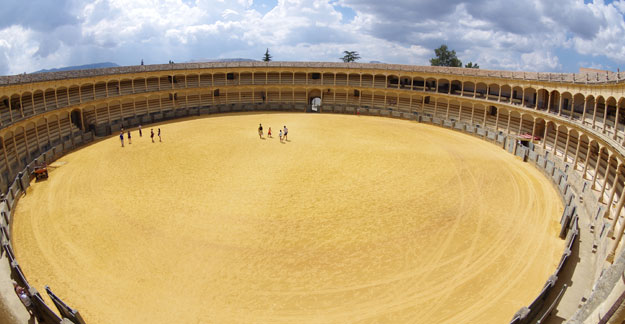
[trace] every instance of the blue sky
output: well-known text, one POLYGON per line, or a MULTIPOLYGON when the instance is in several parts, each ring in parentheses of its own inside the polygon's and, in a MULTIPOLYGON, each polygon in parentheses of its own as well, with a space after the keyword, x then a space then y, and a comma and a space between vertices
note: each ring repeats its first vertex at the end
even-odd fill
POLYGON ((345 49, 360 52, 362 62, 379 61, 388 63, 428 65, 434 49, 444 43, 454 50, 463 62, 476 62, 484 69, 565 72, 577 72, 581 66, 615 71, 625 67, 625 0, 508 0, 395 0, 389 1, 363 0, 110 0, 4 0, 0 18, 0 75, 15 74, 49 68, 109 61, 122 65, 136 65, 143 59, 146 64, 225 58, 260 59, 267 48, 277 61, 326 61, 337 62, 345 49))

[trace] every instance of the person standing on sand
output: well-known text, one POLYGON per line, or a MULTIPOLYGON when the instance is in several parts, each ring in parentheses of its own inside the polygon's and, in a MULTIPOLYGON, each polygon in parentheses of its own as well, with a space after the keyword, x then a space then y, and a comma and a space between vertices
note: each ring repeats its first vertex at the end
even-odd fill
POLYGON ((158 132, 159 142, 162 142, 161 136, 161 132, 160 128, 158 128, 158 132))
POLYGON ((154 142, 154 133, 152 128, 151 130, 151 138, 153 144, 154 142))
POLYGON ((128 143, 131 144, 131 134, 130 129, 127 133, 128 137, 128 143))
POLYGON ((258 130, 259 138, 262 139, 263 133, 263 129, 262 124, 259 124, 258 130))
POLYGON ((122 130, 120 133, 120 135, 121 147, 124 147, 124 134, 122 130))
POLYGON ((288 133, 288 129, 285 125, 284 128, 284 133, 283 137, 284 135, 284 140, 287 141, 289 140, 287 139, 288 133))
POLYGON ((268 137, 271 138, 272 137, 271 128, 270 126, 268 129, 268 137))
POLYGON ((138 128, 140 137, 142 137, 142 127, 140 124, 138 128))
POLYGON ((279 132, 280 142, 282 142, 283 138, 283 134, 281 129, 279 132))

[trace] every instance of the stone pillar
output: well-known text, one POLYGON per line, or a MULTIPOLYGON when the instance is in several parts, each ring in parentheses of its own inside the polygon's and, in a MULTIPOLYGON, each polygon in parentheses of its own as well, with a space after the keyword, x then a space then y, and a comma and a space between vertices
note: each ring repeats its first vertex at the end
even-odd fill
POLYGON ((599 198, 599 202, 603 202, 604 194, 608 183, 608 179, 611 166, 611 157, 613 156, 609 156, 607 162, 606 170, 604 176, 604 182, 602 186, 602 189, 599 198))
MULTIPOLYGON (((615 232, 615 226, 616 228, 620 215, 620 211, 623 207, 625 204, 625 191, 624 189, 620 196, 616 207, 614 211, 614 218, 612 219, 611 226, 609 230, 608 235, 615 239, 615 234, 617 234, 616 230, 615 232)), ((609 217, 610 213, 610 208, 608 208, 606 212, 606 217, 609 217)))
POLYGON ((584 165, 582 173, 582 179, 585 180, 586 180, 586 173, 589 161, 589 159, 591 152, 591 142, 589 141, 585 159, 584 165))
POLYGON ((599 163, 600 165, 601 153, 603 148, 600 144, 599 147, 597 159, 594 169, 594 173, 592 181, 591 189, 595 189, 595 186, 598 173, 599 163))
MULTIPOLYGON (((612 236, 613 240, 610 245, 609 251, 606 257, 606 261, 612 263, 614 260, 615 254, 619 244, 622 238, 625 224, 625 221, 623 221, 616 231, 613 232, 617 236, 612 236)), ((620 216, 621 209, 622 209, 625 195, 622 195, 621 199, 619 199, 619 204, 616 209, 613 222, 614 226, 616 225, 620 216)))

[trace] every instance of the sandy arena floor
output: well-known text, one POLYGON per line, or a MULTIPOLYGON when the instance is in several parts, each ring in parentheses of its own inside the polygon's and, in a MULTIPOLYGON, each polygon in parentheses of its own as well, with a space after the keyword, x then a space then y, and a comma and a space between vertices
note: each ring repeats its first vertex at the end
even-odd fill
POLYGON ((30 281, 42 293, 46 284, 80 312, 89 324, 126 323, 507 323, 518 309, 532 301, 557 265, 564 243, 556 237, 562 205, 554 188, 540 172, 492 144, 470 136, 442 128, 395 119, 359 116, 275 113, 223 115, 160 125, 164 135, 162 143, 151 144, 147 127, 141 139, 134 130, 132 144, 121 149, 117 135, 64 157, 47 181, 35 182, 21 201, 12 227, 16 255, 30 281), (274 139, 260 140, 255 132, 259 122, 273 129, 274 139), (281 144, 276 133, 283 124, 290 128, 289 142, 281 144))

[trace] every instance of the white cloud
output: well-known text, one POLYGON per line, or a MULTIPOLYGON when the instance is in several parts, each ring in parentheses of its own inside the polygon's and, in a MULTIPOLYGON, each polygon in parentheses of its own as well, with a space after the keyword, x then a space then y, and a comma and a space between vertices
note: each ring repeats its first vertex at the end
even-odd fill
POLYGON ((363 62, 374 60, 392 63, 427 64, 435 48, 444 43, 456 50, 460 59, 479 63, 482 68, 543 71, 562 70, 574 71, 579 66, 555 54, 570 53, 605 67, 625 63, 625 0, 606 4, 601 0, 588 4, 581 0, 563 0, 556 3, 546 0, 514 1, 478 0, 470 1, 398 0, 391 6, 377 0, 279 0, 276 6, 264 14, 255 10, 253 0, 133 0, 60 1, 57 7, 46 6, 56 14, 36 13, 32 6, 23 7, 18 0, 8 0, 14 14, 0 25, 0 74, 18 73, 46 68, 111 61, 124 65, 136 64, 143 58, 147 64, 207 58, 241 57, 259 59, 268 47, 275 60, 337 61, 343 50, 356 50, 361 54, 363 62), (341 8, 348 8, 356 13, 354 19, 346 23, 341 8))

